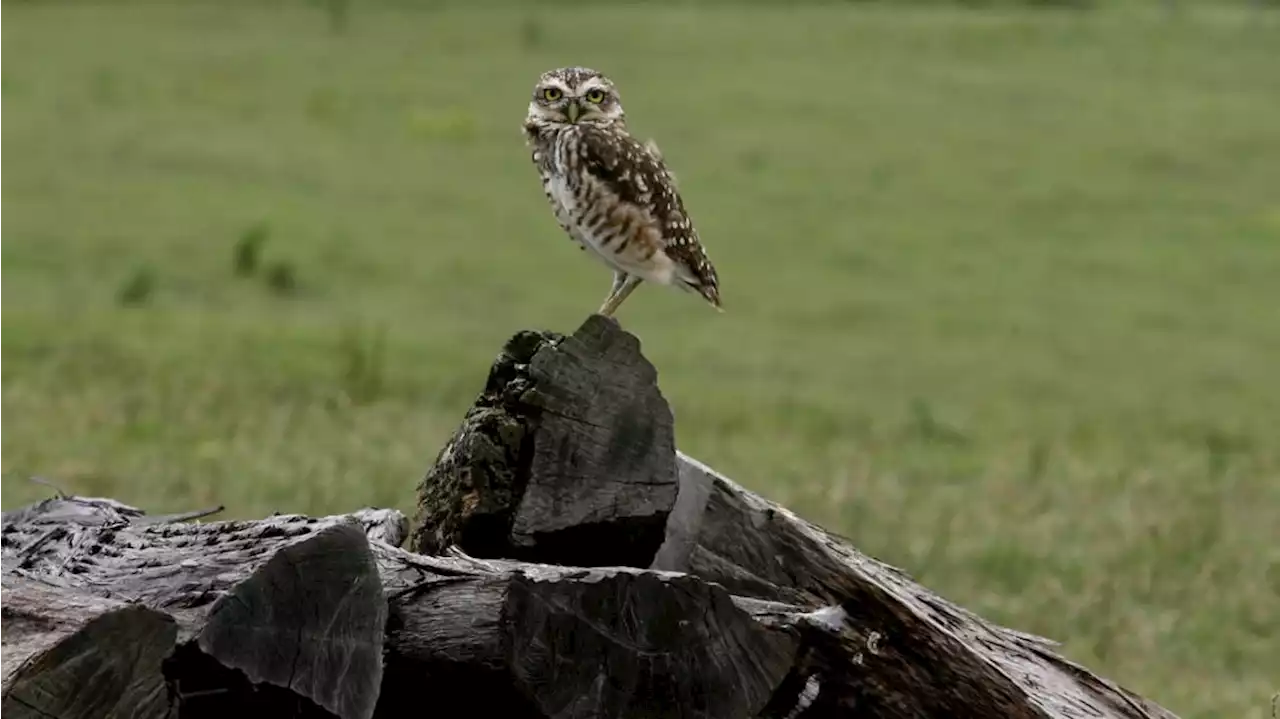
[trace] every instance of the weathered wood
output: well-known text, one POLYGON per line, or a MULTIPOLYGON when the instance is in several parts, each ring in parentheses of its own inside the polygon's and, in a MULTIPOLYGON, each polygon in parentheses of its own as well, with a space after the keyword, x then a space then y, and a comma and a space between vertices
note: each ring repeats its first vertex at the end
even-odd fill
POLYGON ((396 717, 403 702, 420 707, 424 695, 460 705, 443 716, 494 713, 508 718, 685 716, 709 719, 753 717, 771 700, 802 646, 798 633, 762 620, 719 587, 688 575, 630 568, 577 568, 472 558, 455 551, 439 557, 417 555, 366 536, 404 525, 396 513, 373 510, 337 517, 278 516, 256 521, 148 524, 141 512, 118 503, 69 497, 10 513, 3 528, 5 709, 21 713, 28 705, 66 719, 109 715, 98 710, 112 705, 119 716, 223 717, 236 713, 314 717, 396 717), (93 687, 110 678, 118 690, 41 705, 70 682, 93 687))
POLYGON ((604 317, 594 315, 569 338, 553 333, 520 332, 508 342, 491 370, 485 389, 420 486, 411 549, 430 554, 457 543, 481 554, 580 566, 645 565, 663 540, 666 517, 674 505, 678 489, 672 415, 656 384, 657 372, 641 353, 638 340, 604 317))
POLYGON ((336 524, 315 533, 310 539, 278 549, 261 568, 217 598, 196 640, 199 649, 228 668, 240 670, 250 682, 289 688, 339 717, 370 718, 376 706, 382 679, 382 654, 387 611, 377 568, 362 530, 351 524, 336 524))
MULTIPOLYGON (((65 621, 76 630, 71 636, 47 638, 41 655, 46 663, 76 639, 86 657, 120 673, 121 650, 98 629, 103 623, 121 633, 151 615, 124 612, 134 623, 125 625, 103 606, 97 611, 77 597, 101 597, 142 611, 151 609, 175 624, 175 634, 161 657, 167 657, 188 641, 223 668, 237 670, 249 683, 283 690, 263 693, 263 701, 292 706, 302 702, 344 719, 372 717, 381 681, 386 604, 365 531, 388 532, 388 525, 404 527, 404 518, 397 513, 371 509, 348 516, 316 519, 291 514, 258 521, 191 524, 149 522, 141 511, 110 500, 71 498, 51 499, 6 515, 1 538, 5 574, 39 583, 45 594, 59 590, 67 603, 86 608, 65 621)), ((180 698, 206 692, 235 696, 249 689, 230 671, 210 687, 191 689, 209 677, 185 677, 180 671, 171 680, 180 698)), ((29 605, 27 621, 38 623, 51 620, 29 605)), ((55 717, 100 716, 63 710, 55 717)), ((42 682, 56 675, 36 664, 42 682)), ((193 713, 218 702, 194 701, 193 713)), ((3 634, 7 656, 11 633, 7 620, 3 634)), ((17 684, 6 679, 6 702, 17 684)), ((155 649, 156 636, 146 635, 148 649, 155 649)))
POLYGON ((680 453, 681 501, 668 526, 668 540, 655 556, 654 568, 687 572, 721 584, 736 594, 809 606, 844 605, 855 641, 876 641, 880 651, 861 665, 863 680, 851 682, 863 705, 901 707, 901 713, 884 716, 948 716, 1105 717, 1173 717, 1168 711, 1058 655, 1053 641, 992 624, 915 582, 905 572, 858 552, 847 542, 680 453))
POLYGON ((805 638, 801 657, 767 711, 794 712, 799 697, 817 690, 816 699, 795 717, 842 716, 855 709, 879 717, 1173 717, 1169 712, 1059 656, 1052 641, 992 624, 924 588, 900 570, 862 554, 849 544, 668 446, 670 412, 656 390, 651 366, 639 356, 639 344, 614 321, 594 315, 571 337, 525 332, 514 337, 491 371, 484 393, 421 484, 413 540, 418 552, 437 552, 451 543, 476 556, 533 558, 540 562, 571 563, 585 556, 618 564, 687 573, 721 585, 742 598, 783 603, 785 616, 813 610, 840 617, 835 629, 816 633, 812 621, 776 622, 805 638), (662 542, 654 543, 651 528, 616 552, 597 538, 634 532, 634 511, 597 511, 598 487, 609 486, 608 496, 635 498, 615 483, 633 483, 644 512, 664 519, 662 542), (561 536, 580 538, 578 543, 540 542, 530 548, 515 517, 528 507, 555 507, 556 517, 541 521, 561 536), (622 453, 616 463, 595 461, 600 447, 632 446, 642 434, 630 428, 656 429, 654 451, 622 453), (573 416, 574 422, 540 435, 547 418, 543 397, 559 398, 553 417, 573 416), (674 503, 669 501, 667 465, 653 455, 670 452, 680 480, 674 503))
POLYGON ((423 696, 466 696, 466 716, 542 717, 562 719, 573 717, 749 717, 761 710, 791 665, 798 648, 797 636, 758 622, 719 587, 686 575, 621 568, 579 568, 454 558, 426 558, 382 546, 388 587, 401 586, 408 578, 402 573, 412 567, 426 575, 391 593, 388 668, 383 707, 418 700, 423 696))
POLYGON ((29 718, 34 719, 85 717, 161 719, 167 715, 166 687, 160 667, 174 646, 178 628, 172 618, 160 612, 116 600, 63 591, 7 572, 3 576, 3 686, 2 713, 9 719, 29 718))
POLYGON ((462 716, 493 714, 511 719, 650 717, 817 719, 854 716, 905 717, 1172 718, 1167 711, 1058 656, 1051 641, 991 624, 922 587, 911 578, 675 450, 669 410, 637 340, 611 320, 593 315, 572 337, 523 331, 512 338, 492 368, 484 391, 421 484, 410 552, 399 548, 409 525, 397 511, 369 510, 333 517, 276 516, 256 521, 185 523, 196 512, 156 519, 112 500, 60 497, 4 514, 0 545, 3 549, 3 709, 18 716, 225 717, 229 715, 388 719, 405 715, 462 716))

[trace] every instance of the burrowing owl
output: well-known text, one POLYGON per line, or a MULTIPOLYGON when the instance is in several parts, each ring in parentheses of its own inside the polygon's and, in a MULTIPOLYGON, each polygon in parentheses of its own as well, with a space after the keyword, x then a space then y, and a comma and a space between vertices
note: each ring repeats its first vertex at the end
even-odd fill
POLYGON ((583 67, 565 67, 542 74, 535 87, 523 128, 546 195, 562 228, 569 236, 615 271, 611 289, 598 313, 609 317, 642 280, 676 287, 699 294, 717 310, 721 308, 717 275, 705 252, 656 144, 640 142, 629 134, 621 102, 613 83, 599 72, 583 67))

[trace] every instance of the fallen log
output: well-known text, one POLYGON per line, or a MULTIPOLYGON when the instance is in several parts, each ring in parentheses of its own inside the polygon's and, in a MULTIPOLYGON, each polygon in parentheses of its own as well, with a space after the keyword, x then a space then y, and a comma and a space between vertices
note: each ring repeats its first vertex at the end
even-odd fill
POLYGON ((620 564, 687 573, 721 585, 738 595, 811 611, 840 606, 841 635, 850 646, 802 661, 787 678, 779 700, 786 706, 806 690, 819 692, 804 716, 837 716, 854 709, 879 717, 1173 717, 1169 712, 1059 656, 1049 640, 991 624, 912 581, 904 572, 862 554, 849 544, 674 449, 672 417, 657 387, 656 370, 641 354, 638 340, 609 319, 594 315, 573 335, 524 332, 513 337, 496 360, 483 392, 420 485, 410 548, 430 553, 452 545, 477 556, 516 557, 547 563, 620 564), (860 659, 850 665, 825 665, 831 657, 860 659))
POLYGON ((522 331, 511 339, 495 363, 479 398, 420 485, 413 525, 395 510, 371 509, 331 517, 275 516, 253 521, 200 522, 207 510, 155 518, 114 500, 61 496, 4 514, 0 542, 3 554, 2 709, 16 717, 222 717, 233 714, 353 719, 494 714, 508 718, 647 717, 822 719, 829 717, 1173 717, 1168 712, 1057 656, 1050 641, 993 625, 926 590, 905 575, 677 451, 672 417, 638 341, 609 319, 593 316, 572 336, 522 331))
POLYGON ((393 717, 413 715, 425 695, 457 702, 457 711, 437 709, 443 717, 493 712, 506 717, 653 717, 678 707, 689 717, 752 717, 769 701, 800 647, 796 632, 757 619, 722 588, 686 574, 623 568, 584 568, 477 560, 455 552, 435 558, 398 549, 404 518, 391 510, 370 510, 334 517, 279 516, 250 522, 147 523, 140 511, 106 500, 69 498, 47 501, 7 516, 3 531, 3 711, 15 717, 212 717, 234 712, 313 717, 393 717))

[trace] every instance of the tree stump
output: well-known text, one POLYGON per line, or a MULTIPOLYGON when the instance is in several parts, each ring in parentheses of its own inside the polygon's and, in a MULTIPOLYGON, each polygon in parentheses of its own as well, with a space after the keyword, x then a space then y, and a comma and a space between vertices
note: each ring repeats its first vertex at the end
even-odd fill
POLYGON ((419 509, 410 546, 416 551, 433 554, 457 542, 479 556, 509 557, 582 566, 645 566, 664 539, 666 518, 676 501, 678 483, 672 414, 656 384, 657 372, 640 352, 640 341, 604 317, 595 314, 569 338, 553 333, 520 332, 507 343, 491 370, 484 391, 419 486, 419 509))

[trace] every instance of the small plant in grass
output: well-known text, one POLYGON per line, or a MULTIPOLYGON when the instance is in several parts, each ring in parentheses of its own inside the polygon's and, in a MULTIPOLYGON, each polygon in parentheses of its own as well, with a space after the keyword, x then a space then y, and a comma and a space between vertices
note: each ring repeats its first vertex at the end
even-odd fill
POLYGON ((374 401, 381 397, 385 388, 386 342, 386 328, 380 325, 367 332, 357 328, 349 328, 344 331, 338 346, 340 362, 340 381, 343 394, 355 405, 374 401))
POLYGON ((909 424, 909 431, 911 435, 920 440, 929 443, 952 445, 968 445, 971 439, 958 429, 938 419, 934 413, 932 407, 927 401, 917 398, 912 403, 911 407, 912 417, 909 424))
POLYGON ((286 260, 279 260, 274 262, 267 268, 265 276, 268 287, 274 293, 280 295, 291 295, 296 293, 298 288, 297 272, 293 264, 286 260))
POLYGON ((329 29, 333 34, 342 34, 346 32, 350 23, 350 0, 313 0, 312 4, 318 5, 325 14, 329 29))
POLYGON ((156 283, 154 271, 149 267, 144 265, 136 268, 124 281, 117 290, 116 298, 119 305, 124 306, 137 306, 147 303, 151 298, 154 292, 156 283))
POLYGON ((245 230, 235 244, 233 259, 233 267, 236 274, 240 276, 248 276, 254 274, 259 267, 263 247, 270 238, 270 227, 264 223, 258 223, 245 230))
POLYGON ((538 49, 544 45, 545 32, 541 22, 537 18, 529 16, 522 21, 520 28, 521 45, 526 49, 538 49))

